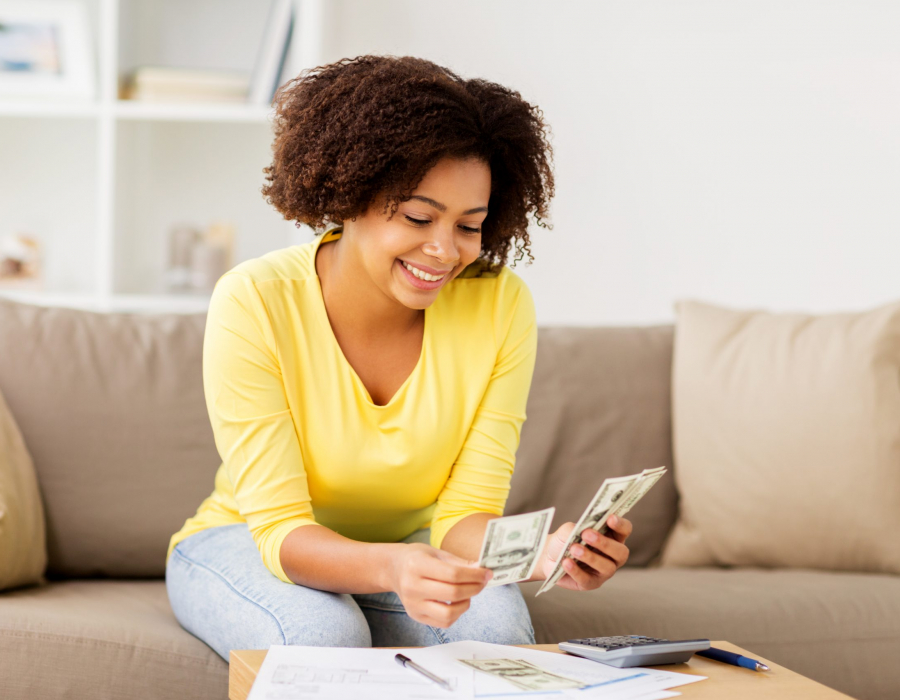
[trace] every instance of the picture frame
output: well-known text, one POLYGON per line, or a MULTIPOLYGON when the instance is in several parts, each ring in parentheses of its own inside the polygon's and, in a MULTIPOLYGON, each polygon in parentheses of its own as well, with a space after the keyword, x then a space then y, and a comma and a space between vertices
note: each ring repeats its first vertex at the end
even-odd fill
POLYGON ((83 0, 0 0, 0 100, 13 99, 39 99, 91 101, 96 97, 95 63, 86 8, 83 0))

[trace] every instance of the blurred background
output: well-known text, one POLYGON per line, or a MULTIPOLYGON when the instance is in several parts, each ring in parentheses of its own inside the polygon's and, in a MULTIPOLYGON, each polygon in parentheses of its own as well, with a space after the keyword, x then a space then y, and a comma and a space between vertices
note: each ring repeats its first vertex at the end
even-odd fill
POLYGON ((0 295, 42 303, 126 310, 195 310, 204 308, 214 279, 234 263, 313 238, 268 206, 260 193, 272 141, 269 102, 275 87, 305 68, 367 53, 421 56, 470 77, 482 77, 511 87, 542 109, 552 131, 557 192, 551 211, 552 231, 531 225, 533 265, 514 265, 533 291, 540 325, 622 325, 672 323, 676 299, 692 298, 728 306, 812 313, 863 309, 900 299, 900 5, 891 1, 736 0, 720 1, 497 0, 7 0, 0 2, 0 295))

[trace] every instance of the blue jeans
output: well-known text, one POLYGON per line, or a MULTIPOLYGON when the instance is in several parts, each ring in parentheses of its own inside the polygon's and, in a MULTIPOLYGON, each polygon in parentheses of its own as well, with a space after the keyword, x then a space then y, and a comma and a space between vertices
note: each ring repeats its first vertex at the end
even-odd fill
MULTIPOLYGON (((396 593, 356 594, 337 594, 281 581, 265 567, 245 522, 211 528, 191 535, 174 548, 166 569, 167 594, 175 616, 183 628, 206 643, 228 662, 230 649, 267 649, 272 645, 343 646, 349 647, 426 646, 464 640, 474 640, 505 644, 534 644, 534 632, 528 610, 517 584, 487 588, 471 599, 470 608, 447 630, 420 623, 409 617, 396 593)), ((419 530, 403 542, 428 542, 429 530, 419 530)))

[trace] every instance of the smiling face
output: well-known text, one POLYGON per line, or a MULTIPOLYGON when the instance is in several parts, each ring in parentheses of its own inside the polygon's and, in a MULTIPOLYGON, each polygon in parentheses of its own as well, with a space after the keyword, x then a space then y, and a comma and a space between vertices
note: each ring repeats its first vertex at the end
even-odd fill
POLYGON ((383 200, 371 206, 364 215, 344 223, 345 236, 353 241, 354 257, 364 272, 387 297, 410 309, 423 309, 431 305, 444 285, 461 273, 464 268, 476 260, 481 250, 481 226, 486 217, 491 188, 491 172, 485 161, 473 159, 464 160, 444 158, 430 170, 412 193, 412 198, 399 204, 397 211, 391 219, 383 211, 383 200), (408 269, 407 264, 441 279, 433 281, 424 280, 408 269))

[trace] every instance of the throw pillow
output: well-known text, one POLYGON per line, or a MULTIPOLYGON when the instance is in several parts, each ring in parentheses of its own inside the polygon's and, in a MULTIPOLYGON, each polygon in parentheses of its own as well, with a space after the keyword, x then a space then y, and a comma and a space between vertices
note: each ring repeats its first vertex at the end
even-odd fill
POLYGON ((680 516, 664 548, 661 564, 680 566, 717 565, 808 568, 900 574, 900 302, 863 312, 816 315, 728 309, 693 301, 677 302, 672 394, 674 473, 680 496, 680 516))
POLYGON ((42 583, 47 561, 44 514, 34 466, 19 429, 1 392, 0 394, 0 590, 42 583))

